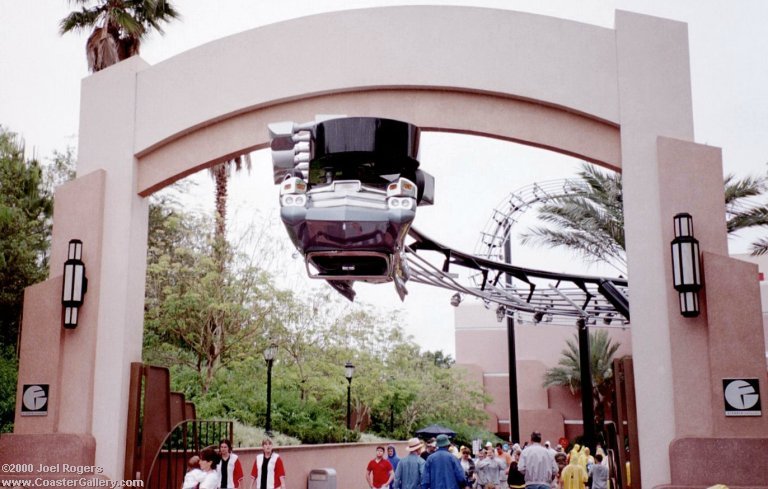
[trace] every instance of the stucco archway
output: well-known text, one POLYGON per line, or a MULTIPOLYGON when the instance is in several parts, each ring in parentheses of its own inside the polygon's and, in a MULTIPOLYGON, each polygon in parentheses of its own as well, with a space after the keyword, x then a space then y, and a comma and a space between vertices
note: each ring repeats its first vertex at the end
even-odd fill
MULTIPOLYGON (((725 256, 725 239, 719 150, 694 145, 686 26, 680 23, 617 11, 615 30, 511 11, 456 7, 397 7, 339 12, 292 20, 242 33, 199 47, 151 67, 137 56, 83 81, 77 179, 57 191, 51 271, 54 278, 29 289, 27 301, 47 304, 38 316, 25 316, 20 383, 50 381, 53 415, 45 419, 17 418, 17 433, 75 433, 95 439, 95 463, 115 480, 122 476, 129 364, 141 359, 141 350, 147 222, 146 195, 179 178, 231 156, 267 145, 266 123, 278 120, 309 120, 317 113, 381 116, 410 121, 427 130, 473 133, 526 143, 577 156, 624 172, 625 210, 632 288, 633 331, 642 461, 654 470, 642 476, 648 487, 670 481, 669 443, 676 437, 720 435, 711 406, 715 394, 706 316, 685 324, 676 312, 678 299, 669 282, 668 245, 671 238, 671 215, 683 209, 694 215, 703 250, 725 256), (74 236, 84 240, 91 284, 79 329, 42 341, 51 356, 45 366, 31 361, 33 344, 28 342, 60 313, 56 300, 66 243, 74 236), (676 177, 681 168, 696 168, 700 187, 692 188, 676 177), (691 415, 673 392, 682 388, 697 411, 691 415), (692 365, 681 366, 675 355, 682 348, 692 365), (84 395, 73 387, 82 383, 90 387, 84 395), (704 381, 711 389, 692 388, 704 381)), ((721 428, 727 431, 765 430, 765 422, 721 428)))

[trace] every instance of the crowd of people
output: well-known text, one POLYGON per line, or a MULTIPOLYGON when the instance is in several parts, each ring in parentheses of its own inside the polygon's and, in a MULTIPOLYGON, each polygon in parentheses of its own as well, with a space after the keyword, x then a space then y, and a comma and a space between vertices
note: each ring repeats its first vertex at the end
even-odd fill
POLYGON ((592 458, 588 447, 575 446, 567 455, 562 447, 557 444, 554 449, 549 442, 541 444, 541 434, 535 431, 525 446, 487 443, 473 457, 470 449, 466 447, 456 447, 445 434, 424 442, 416 438, 409 439, 407 448, 409 455, 401 458, 397 456, 394 446, 377 446, 376 457, 369 462, 366 471, 366 480, 371 489, 567 489, 608 489, 609 470, 601 448, 592 458))
MULTIPOLYGON (((552 447, 548 441, 542 445, 540 432, 532 432, 529 443, 522 446, 488 442, 473 455, 468 447, 456 447, 446 435, 441 434, 425 443, 417 438, 408 439, 407 456, 399 457, 394 445, 376 447, 376 456, 366 466, 365 479, 371 489, 608 489, 609 470, 601 448, 592 458, 589 448, 576 445, 567 455, 561 446, 552 447)), ((273 451, 273 441, 267 437, 261 442, 262 452, 257 455, 248 478, 245 477, 241 461, 233 451, 230 439, 222 439, 217 450, 213 447, 204 448, 199 455, 190 458, 182 489, 286 489, 285 468, 279 454, 273 451)))
POLYGON ((241 462, 236 454, 232 453, 232 447, 230 439, 222 439, 219 444, 219 451, 212 447, 208 447, 202 450, 199 456, 192 456, 188 462, 188 469, 184 478, 182 489, 286 489, 285 478, 285 470, 282 459, 273 449, 272 439, 266 438, 261 442, 262 452, 256 458, 252 467, 249 478, 245 479, 241 462))

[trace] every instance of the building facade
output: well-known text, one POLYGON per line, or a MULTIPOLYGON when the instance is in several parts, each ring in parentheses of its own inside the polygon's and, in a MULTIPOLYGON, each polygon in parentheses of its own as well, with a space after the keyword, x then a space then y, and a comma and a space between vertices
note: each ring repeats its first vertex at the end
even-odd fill
MULTIPOLYGON (((572 440, 582 433, 582 414, 579 394, 574 394, 566 387, 542 387, 545 371, 557 364, 567 346, 566 342, 570 339, 578 343, 576 325, 571 327, 524 321, 515 321, 515 338, 519 423, 521 438, 525 441, 533 430, 540 431, 545 440, 555 441, 564 436, 572 440)), ((456 363, 467 370, 471 378, 481 384, 491 400, 485 407, 489 417, 486 428, 505 439, 510 439, 509 367, 507 320, 499 322, 494 311, 486 309, 483 305, 466 302, 455 310, 456 363)), ((631 355, 631 334, 628 326, 614 326, 607 327, 612 341, 620 345, 614 358, 631 355)))

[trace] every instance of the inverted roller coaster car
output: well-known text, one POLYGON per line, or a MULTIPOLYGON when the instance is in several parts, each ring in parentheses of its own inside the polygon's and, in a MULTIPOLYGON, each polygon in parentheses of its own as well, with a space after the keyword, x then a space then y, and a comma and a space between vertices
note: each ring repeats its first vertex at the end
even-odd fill
POLYGON ((377 283, 393 281, 401 299, 405 297, 408 274, 404 257, 403 242, 415 217, 417 206, 432 204, 434 192, 434 178, 418 168, 419 129, 415 125, 393 120, 367 117, 343 117, 305 124, 283 123, 269 124, 275 181, 280 187, 281 218, 293 243, 305 258, 309 277, 327 280, 330 285, 350 300, 354 299, 353 281, 377 283))

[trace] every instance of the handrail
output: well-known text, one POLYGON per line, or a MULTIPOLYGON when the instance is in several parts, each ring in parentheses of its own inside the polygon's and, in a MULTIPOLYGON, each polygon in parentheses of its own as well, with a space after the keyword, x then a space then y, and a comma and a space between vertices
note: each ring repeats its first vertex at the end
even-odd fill
POLYGON ((145 479, 146 487, 151 488, 181 487, 189 458, 193 455, 198 455, 202 449, 208 446, 218 447, 219 441, 223 438, 233 439, 233 421, 214 420, 216 421, 188 419, 177 423, 168 433, 164 439, 161 447, 155 455, 145 479), (161 460, 164 453, 167 457, 164 468, 161 460), (165 467, 165 473, 161 472, 165 467))

